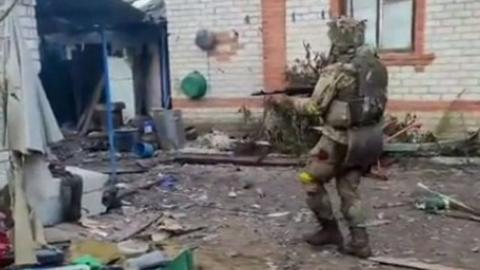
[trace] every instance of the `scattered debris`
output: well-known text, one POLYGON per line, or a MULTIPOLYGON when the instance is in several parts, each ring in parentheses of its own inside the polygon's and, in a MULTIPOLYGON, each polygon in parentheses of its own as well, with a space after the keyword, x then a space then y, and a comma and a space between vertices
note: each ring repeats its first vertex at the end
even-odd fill
POLYGON ((213 149, 221 151, 229 151, 233 149, 234 147, 234 143, 237 141, 226 134, 222 132, 213 130, 212 132, 199 137, 196 141, 195 146, 202 148, 213 149))
POLYGON ((259 198, 265 198, 266 196, 266 195, 262 188, 256 188, 256 192, 259 198))
POLYGON ((411 259, 403 259, 387 257, 372 257, 368 260, 375 262, 385 265, 395 266, 419 270, 466 270, 466 269, 451 267, 435 264, 430 264, 417 261, 419 260, 411 259))
POLYGON ((423 210, 431 214, 437 214, 441 212, 439 211, 445 211, 449 209, 450 207, 450 201, 442 197, 435 195, 431 195, 433 196, 426 197, 421 200, 421 201, 416 203, 415 205, 417 209, 423 210))
POLYGON ((226 252, 226 254, 227 256, 232 258, 239 257, 240 255, 240 253, 236 251, 230 251, 226 252))
POLYGON ((138 240, 133 240, 131 239, 126 241, 118 243, 117 246, 118 249, 121 254, 127 257, 132 257, 139 256, 148 252, 149 248, 149 244, 146 242, 138 240))
POLYGON ((251 189, 254 185, 254 183, 250 180, 243 180, 242 183, 242 188, 246 190, 251 189))
POLYGON ((375 220, 368 222, 363 226, 366 227, 375 227, 380 226, 387 225, 391 223, 391 220, 381 219, 377 220, 375 220))
POLYGON ((480 222, 480 217, 478 216, 473 215, 469 214, 460 213, 456 212, 446 212, 442 215, 452 218, 467 220, 476 222, 480 222))
POLYGON ((198 136, 198 132, 196 128, 192 126, 190 126, 185 128, 185 135, 187 140, 189 141, 193 141, 197 139, 199 135, 198 136))
POLYGON ((417 143, 436 142, 436 139, 431 132, 425 132, 420 129, 422 125, 417 122, 417 116, 413 114, 406 114, 403 119, 400 120, 399 118, 394 116, 388 115, 386 117, 384 128, 384 133, 387 137, 386 142, 389 143, 393 142, 400 143, 417 143))
POLYGON ((163 218, 162 218, 157 228, 156 227, 157 231, 162 232, 169 234, 169 236, 178 236, 198 231, 205 229, 205 226, 188 226, 182 225, 173 218, 168 216, 163 218))
POLYGON ((77 243, 75 243, 71 246, 70 251, 72 260, 77 262, 77 264, 83 264, 79 262, 92 258, 97 262, 102 265, 111 263, 121 258, 121 255, 118 249, 116 244, 104 241, 85 240, 77 243))
POLYGON ((468 155, 476 153, 478 150, 479 145, 477 139, 479 134, 478 131, 465 138, 461 139, 441 140, 434 142, 408 143, 394 142, 396 143, 389 143, 384 146, 384 151, 387 153, 398 153, 407 154, 411 156, 427 156, 450 155, 458 156, 459 155, 468 155))
POLYGON ((460 211, 477 216, 480 216, 480 211, 469 206, 460 201, 455 199, 451 197, 438 192, 432 190, 428 187, 422 183, 418 183, 417 186, 423 190, 431 194, 441 198, 445 203, 447 207, 445 208, 449 208, 460 211))
POLYGON ((282 217, 290 215, 290 212, 286 211, 287 212, 281 212, 271 213, 267 215, 267 216, 271 218, 275 218, 282 217))
POLYGON ((231 198, 236 198, 237 197, 237 193, 235 191, 231 191, 228 193, 228 197, 231 198))
POLYGON ((175 191, 177 187, 176 187, 178 183, 178 178, 172 175, 164 175, 160 173, 158 176, 160 182, 160 186, 164 189, 170 191, 175 191))
POLYGON ((170 238, 171 234, 165 231, 162 231, 154 233, 151 236, 151 241, 152 239, 153 243, 161 243, 170 238))
POLYGON ((132 195, 136 193, 141 190, 146 190, 151 188, 162 183, 163 179, 161 178, 154 181, 151 181, 137 187, 132 187, 134 188, 127 189, 119 193, 117 198, 120 200, 132 195))
POLYGON ((153 269, 162 266, 166 266, 167 264, 170 260, 168 256, 165 252, 159 251, 158 250, 143 255, 139 257, 127 260, 124 265, 126 269, 153 269))
POLYGON ((157 221, 163 216, 163 213, 158 213, 153 215, 152 215, 144 220, 135 220, 137 221, 131 223, 125 228, 109 237, 111 239, 116 242, 120 242, 129 239, 148 228, 149 227, 157 221))
POLYGON ((437 157, 433 157, 429 159, 430 162, 442 165, 452 166, 479 165, 480 165, 480 158, 476 157, 451 157, 439 156, 437 157))
POLYGON ((79 222, 79 223, 82 227, 87 228, 89 232, 93 234, 98 235, 102 237, 106 237, 108 236, 108 232, 107 231, 110 227, 97 221, 84 217, 83 216, 79 222))

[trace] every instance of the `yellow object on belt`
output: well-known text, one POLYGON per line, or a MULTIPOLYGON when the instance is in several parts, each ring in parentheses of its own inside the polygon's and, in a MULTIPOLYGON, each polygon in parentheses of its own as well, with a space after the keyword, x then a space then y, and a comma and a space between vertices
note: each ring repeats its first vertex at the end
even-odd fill
POLYGON ((320 115, 320 111, 318 105, 313 102, 308 102, 305 107, 305 111, 310 115, 320 115))
POLYGON ((307 185, 312 184, 315 182, 315 178, 310 174, 306 172, 303 172, 298 175, 298 177, 299 181, 303 184, 307 185))

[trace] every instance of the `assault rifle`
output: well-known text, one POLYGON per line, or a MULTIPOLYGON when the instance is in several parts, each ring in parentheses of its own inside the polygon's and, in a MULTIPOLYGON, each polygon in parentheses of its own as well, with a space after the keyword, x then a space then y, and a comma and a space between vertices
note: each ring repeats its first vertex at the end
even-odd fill
POLYGON ((283 94, 289 96, 310 96, 313 94, 314 88, 313 86, 306 86, 302 87, 290 87, 286 88, 283 90, 277 90, 266 92, 263 90, 258 91, 251 94, 251 96, 263 96, 278 95, 283 94))

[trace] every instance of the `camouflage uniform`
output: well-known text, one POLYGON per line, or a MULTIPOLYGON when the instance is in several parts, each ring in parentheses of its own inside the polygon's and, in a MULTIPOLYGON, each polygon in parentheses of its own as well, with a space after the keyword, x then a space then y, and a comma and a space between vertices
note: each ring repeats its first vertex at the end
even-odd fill
POLYGON ((352 238, 349 245, 345 247, 347 252, 361 257, 368 257, 371 253, 368 242, 368 236, 364 226, 365 217, 358 188, 362 174, 367 171, 374 160, 378 159, 381 149, 376 141, 376 151, 368 151, 362 150, 366 155, 364 160, 351 160, 359 157, 358 153, 353 155, 355 144, 367 148, 368 142, 355 140, 357 130, 364 129, 364 136, 368 137, 380 126, 386 101, 387 72, 376 56, 375 52, 364 45, 364 23, 347 18, 342 18, 329 23, 330 29, 329 34, 332 44, 331 64, 325 68, 321 75, 311 98, 305 101, 295 100, 295 108, 309 114, 318 114, 324 124, 319 128, 323 135, 317 144, 310 152, 310 158, 305 168, 299 175, 299 179, 305 187, 307 194, 307 203, 322 226, 322 230, 306 237, 306 241, 314 245, 335 244, 343 247, 342 237, 333 213, 329 197, 324 185, 332 179, 336 178, 336 187, 341 200, 341 210, 349 226, 352 238))

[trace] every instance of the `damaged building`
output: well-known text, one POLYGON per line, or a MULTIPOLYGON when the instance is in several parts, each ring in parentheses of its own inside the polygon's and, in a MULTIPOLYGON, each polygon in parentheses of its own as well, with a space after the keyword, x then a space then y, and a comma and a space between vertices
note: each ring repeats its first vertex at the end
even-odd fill
POLYGON ((480 263, 480 226, 479 192, 480 120, 480 2, 474 0, 63 0, 10 0, 0 5, 7 16, 0 16, 2 38, 1 55, 4 103, 0 125, 5 145, 0 157, 0 201, 0 267, 32 265, 53 270, 127 269, 208 270, 349 269, 475 269, 480 263), (337 65, 341 56, 352 57, 352 53, 364 52, 361 65, 358 74, 334 74, 324 90, 332 94, 327 105, 313 99, 307 99, 325 68, 337 65), (343 52, 334 36, 343 22, 349 34, 363 34, 365 22, 368 48, 352 37, 343 52), (342 105, 341 125, 334 125, 333 102, 342 105), (341 100, 337 92, 355 89, 355 99, 341 100), (373 81, 376 97, 360 93, 373 81), (319 250, 312 242, 333 244, 319 250), (347 252, 354 244, 364 253, 347 252), (314 226, 314 235, 302 235, 314 226), (353 108, 362 119, 355 122, 353 108), (350 75, 344 86, 336 84, 350 75), (340 195, 330 202, 330 194, 340 195))
POLYGON ((416 113, 427 128, 434 128, 446 110, 451 110, 456 119, 463 114, 468 127, 478 127, 478 100, 480 96, 480 83, 478 75, 480 69, 479 20, 480 5, 479 1, 431 0, 369 1, 333 0, 294 0, 204 1, 192 3, 187 0, 168 1, 169 10, 172 77, 175 106, 183 109, 185 114, 196 121, 208 122, 214 117, 216 122, 238 122, 240 117, 237 111, 243 105, 257 111, 262 107, 261 99, 250 97, 251 92, 261 90, 282 90, 287 84, 284 74, 286 69, 295 64, 295 59, 305 57, 304 43, 309 43, 314 51, 329 53, 329 43, 326 36, 328 18, 344 14, 368 20, 368 43, 379 46, 381 58, 388 67, 390 75, 389 94, 389 111, 395 114, 416 113), (199 71, 208 81, 208 93, 202 101, 196 102, 190 101, 182 92, 181 81, 192 71, 199 71), (218 44, 212 51, 206 52, 196 46, 194 40, 196 33, 204 28, 217 36, 218 44))
POLYGON ((104 28, 108 46, 108 65, 110 69, 110 82, 113 102, 122 102, 124 119, 126 121, 133 119, 135 115, 144 115, 153 108, 162 106, 161 83, 168 83, 168 79, 160 80, 161 77, 169 78, 164 74, 169 50, 162 43, 166 38, 166 29, 165 6, 163 1, 102 1, 91 3, 82 3, 59 1, 43 1, 37 5, 38 30, 41 41, 40 49, 42 70, 41 77, 55 113, 60 124, 79 125, 86 113, 87 108, 98 91, 103 89, 103 64, 100 31, 104 28), (160 68, 162 62, 164 67, 160 68))

